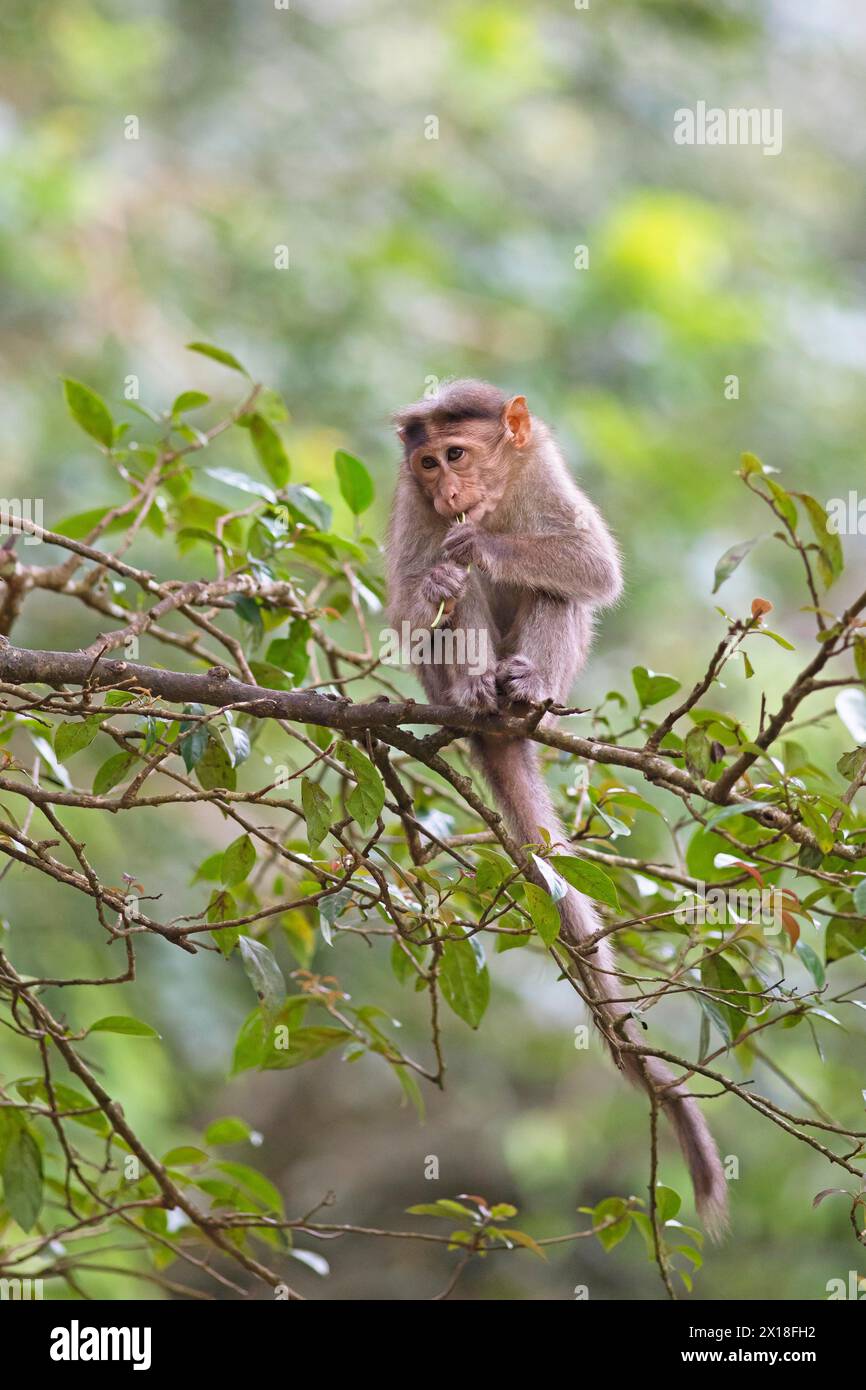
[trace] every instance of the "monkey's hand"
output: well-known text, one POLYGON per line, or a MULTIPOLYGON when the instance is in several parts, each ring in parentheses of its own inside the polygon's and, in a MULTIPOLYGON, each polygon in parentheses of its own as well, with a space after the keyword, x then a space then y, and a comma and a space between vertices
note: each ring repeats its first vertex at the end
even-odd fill
POLYGON ((468 576, 466 570, 454 563, 447 561, 437 564, 423 580, 420 589, 422 599, 431 606, 430 621, 432 621, 441 603, 443 606, 443 625, 447 625, 447 621, 464 591, 468 576))
POLYGON ((467 568, 475 563, 483 568, 488 549, 492 538, 475 523, 470 521, 453 524, 446 533, 442 546, 442 553, 448 561, 467 568))

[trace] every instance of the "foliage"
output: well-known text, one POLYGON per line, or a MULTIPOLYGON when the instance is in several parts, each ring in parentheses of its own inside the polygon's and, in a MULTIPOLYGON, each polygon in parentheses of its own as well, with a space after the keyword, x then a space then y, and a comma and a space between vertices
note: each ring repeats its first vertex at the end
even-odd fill
MULTIPOLYGON (((36 896, 40 876, 89 901, 91 926, 126 966, 93 978, 21 971, 15 930, 0 957, 4 1021, 33 1057, 25 1072, 2 1082, 0 1120, 4 1198, 0 1268, 63 1280, 74 1293, 97 1253, 123 1230, 134 1237, 132 1272, 178 1292, 175 1266, 205 1261, 213 1273, 299 1295, 284 1273, 290 1256, 325 1273, 324 1261, 292 1242, 353 1230, 308 1212, 287 1216, 282 1193, 260 1170, 218 1152, 252 1136, 244 1119, 226 1118, 157 1157, 100 1077, 101 1035, 120 1035, 143 1067, 161 1041, 148 1020, 92 1008, 92 992, 130 985, 148 938, 165 953, 222 957, 249 982, 250 1010, 222 1067, 235 1074, 314 1067, 327 1052, 383 1067, 421 1114, 424 1086, 443 1086, 449 1015, 478 1030, 496 986, 489 957, 519 948, 579 996, 573 948, 559 939, 557 901, 570 883, 601 904, 633 1015, 646 1029, 641 1051, 666 1057, 815 1152, 843 1179, 855 1231, 862 1231, 862 1131, 832 1119, 784 1068, 788 1030, 807 1029, 820 1054, 827 1034, 863 1006, 858 989, 836 979, 837 963, 866 956, 866 821, 855 800, 865 778, 864 593, 840 610, 832 601, 844 556, 819 499, 784 487, 772 469, 745 453, 738 475, 801 570, 814 632, 807 644, 787 638, 789 615, 757 597, 744 615, 718 608, 717 645, 694 686, 640 664, 588 714, 584 734, 538 725, 536 714, 507 709, 494 719, 455 709, 431 739, 424 707, 404 701, 376 652, 383 593, 378 543, 363 530, 375 487, 365 464, 343 450, 334 457, 335 478, 352 517, 351 536, 335 525, 330 505, 292 472, 282 435, 286 406, 251 378, 231 412, 192 426, 187 415, 212 406, 184 390, 167 409, 117 412, 86 385, 64 382, 68 411, 99 452, 115 501, 47 528, 7 513, 0 520, 19 536, 5 549, 3 619, 8 633, 37 594, 79 602, 103 629, 78 653, 0 646, 3 689, 0 849, 36 896), (571 848, 515 845, 469 775, 460 735, 480 724, 533 737, 543 749, 573 834, 571 848), (188 911, 87 848, 93 822, 157 815, 160 820, 215 809, 224 823, 220 846, 195 867, 188 911), (316 940, 333 950, 342 937, 366 942, 403 991, 406 1014, 429 1019, 425 1060, 409 1052, 387 1007, 352 994, 340 974, 311 969, 316 940), (756 681, 767 642, 800 665, 777 704, 762 696, 757 727, 726 707, 726 681, 756 681), (807 703, 832 691, 850 743, 834 770, 809 752, 809 731, 827 716, 807 703), (685 996, 700 1031, 693 1057, 672 1052, 658 1036, 655 1006, 685 996), (779 1034, 773 1069, 799 1098, 796 1112, 731 1073, 748 1073, 779 1034), (658 824, 671 835, 667 855, 621 852, 658 824), (163 578, 133 560, 149 534, 161 543, 163 578), (60 554, 50 565, 32 564, 23 540, 35 536, 60 554), (84 992, 93 1023, 70 1023, 67 999, 84 992), (547 894, 526 878, 531 866, 542 872, 547 894), (350 622, 354 648, 332 635, 350 622)), ((654 1110, 648 1155, 649 1201, 612 1196, 584 1208, 591 1223, 569 1239, 594 1235, 610 1251, 636 1226, 667 1287, 689 1289, 702 1260, 700 1231, 677 1223, 680 1195, 660 1182, 654 1110)), ((412 1212, 459 1222, 440 1242, 460 1256, 442 1295, 449 1294, 467 1266, 495 1250, 544 1252, 544 1240, 510 1225, 515 1207, 472 1197, 416 1204, 412 1212)), ((192 349, 247 377, 233 354, 197 341, 192 349)), ((717 589, 747 554, 742 546, 716 569, 717 589)))

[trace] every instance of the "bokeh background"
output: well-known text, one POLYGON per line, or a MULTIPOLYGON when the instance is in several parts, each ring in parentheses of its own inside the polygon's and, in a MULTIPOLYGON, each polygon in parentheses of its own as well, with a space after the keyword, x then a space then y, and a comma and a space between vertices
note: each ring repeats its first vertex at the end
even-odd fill
MULTIPOLYGON (((411 5, 385 0, 212 0, 199 5, 173 0, 12 0, 0 15, 0 262, 4 282, 0 358, 0 443, 4 494, 44 496, 47 521, 115 499, 117 485, 64 413, 58 377, 71 374, 95 386, 121 413, 125 378, 139 377, 143 402, 160 409, 187 386, 232 400, 230 373, 183 350, 191 338, 220 342, 288 400, 294 480, 310 482, 341 508, 331 472, 335 445, 362 456, 378 483, 371 529, 383 530, 396 457, 387 417, 435 378, 473 373, 520 392, 554 425, 578 474, 613 523, 624 549, 628 593, 604 627, 579 695, 583 704, 627 683, 636 662, 693 679, 722 630, 711 593, 714 562, 729 545, 769 530, 769 516, 733 476, 745 448, 824 501, 863 486, 866 417, 866 261, 864 257, 866 12, 844 0, 609 0, 579 11, 570 0, 411 5), (673 111, 698 102, 783 109, 783 149, 677 147, 673 111), (575 247, 588 246, 589 268, 575 268, 575 247), (288 247, 288 269, 274 268, 276 247, 288 247), (739 377, 739 399, 724 395, 729 375, 739 377)), ((115 1003, 160 1027, 162 1046, 106 1040, 101 1064, 156 1150, 190 1139, 216 1114, 242 1114, 264 1137, 255 1155, 297 1214, 335 1190, 334 1219, 397 1226, 408 1204, 466 1191, 515 1202, 535 1236, 579 1228, 577 1206, 646 1189, 646 1104, 624 1086, 598 1051, 575 1053, 573 1000, 556 987, 544 962, 520 951, 494 960, 495 997, 480 1033, 448 1019, 449 1091, 430 1097, 423 1127, 372 1060, 351 1068, 332 1056, 294 1072, 226 1079, 233 1037, 251 1002, 239 968, 148 942, 134 996, 115 1003), (439 1156, 440 1182, 424 1181, 425 1156, 439 1156)), ((859 1266, 844 1207, 810 1199, 835 1180, 817 1156, 727 1100, 712 1110, 723 1152, 741 1161, 733 1193, 735 1234, 698 1275, 695 1297, 822 1297, 826 1281, 859 1266)), ((527 1254, 493 1258, 468 1274, 463 1298, 564 1299, 587 1283, 593 1298, 659 1297, 658 1278, 635 1234, 609 1255, 591 1241, 561 1248, 545 1267, 527 1254)), ((177 912, 189 909, 191 867, 226 838, 215 812, 86 827, 99 862, 158 886, 177 912)), ((406 1242, 332 1245, 329 1283, 295 1266, 291 1277, 315 1298, 427 1298, 446 1282, 447 1260, 406 1242)), ((37 901, 16 872, 3 883, 3 909, 21 968, 52 955, 63 972, 102 973, 100 941, 84 909, 40 883, 37 901)), ((783 1035, 779 1058, 828 1109, 850 1120, 862 1104, 864 1040, 828 1029, 823 1061, 803 1029, 783 1035)), ((811 641, 794 559, 767 542, 756 549, 719 596, 731 612, 764 594, 789 639, 811 641)), ((351 939, 316 964, 393 1008, 417 1050, 423 1047, 424 1014, 363 945, 351 939)), ((38 597, 14 635, 21 644, 70 647, 94 637, 83 614, 38 597)), ((804 662, 776 648, 760 652, 759 681, 772 695, 804 662)), ((811 745, 831 764, 851 740, 829 714, 811 745)), ((837 604, 863 584, 863 539, 852 538, 837 604)), ((698 1010, 669 1013, 670 1037, 687 1049, 697 1041, 698 1010)), ((753 720, 758 693, 733 677, 726 699, 753 720)), ((680 1157, 666 1138, 663 1177, 687 1193, 680 1157)), ((93 1281, 102 1296, 138 1297, 137 1286, 93 1281)), ((791 1094, 762 1069, 755 1078, 784 1104, 791 1094)), ((0 1070, 19 1074, 5 1041, 0 1070)), ((218 462, 250 446, 231 438, 218 462)))

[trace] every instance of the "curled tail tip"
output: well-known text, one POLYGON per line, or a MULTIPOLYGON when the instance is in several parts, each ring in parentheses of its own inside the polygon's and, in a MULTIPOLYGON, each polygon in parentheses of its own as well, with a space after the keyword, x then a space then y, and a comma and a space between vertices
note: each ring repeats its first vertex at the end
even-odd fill
POLYGON ((730 1232, 730 1216, 726 1181, 721 1174, 717 1181, 714 1174, 714 1179, 710 1192, 696 1195, 696 1204, 700 1218, 711 1240, 715 1243, 722 1243, 730 1232))
POLYGON ((721 1242, 729 1231, 728 1188, 723 1166, 712 1134, 695 1101, 691 1098, 670 1107, 671 1117, 690 1172, 698 1214, 711 1239, 716 1242, 721 1242))

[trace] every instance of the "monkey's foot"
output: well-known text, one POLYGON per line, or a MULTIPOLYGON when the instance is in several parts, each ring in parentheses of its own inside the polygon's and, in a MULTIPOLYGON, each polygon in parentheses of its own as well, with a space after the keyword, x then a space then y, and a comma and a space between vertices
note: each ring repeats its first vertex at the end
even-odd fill
POLYGON ((519 653, 499 661, 496 671, 496 679, 499 689, 505 698, 513 703, 523 703, 534 704, 541 703, 547 696, 541 674, 531 660, 519 653))
POLYGON ((466 675, 455 678, 453 685, 453 697, 455 702, 470 709, 491 713, 497 713, 498 703, 495 672, 490 671, 479 675, 466 675))

